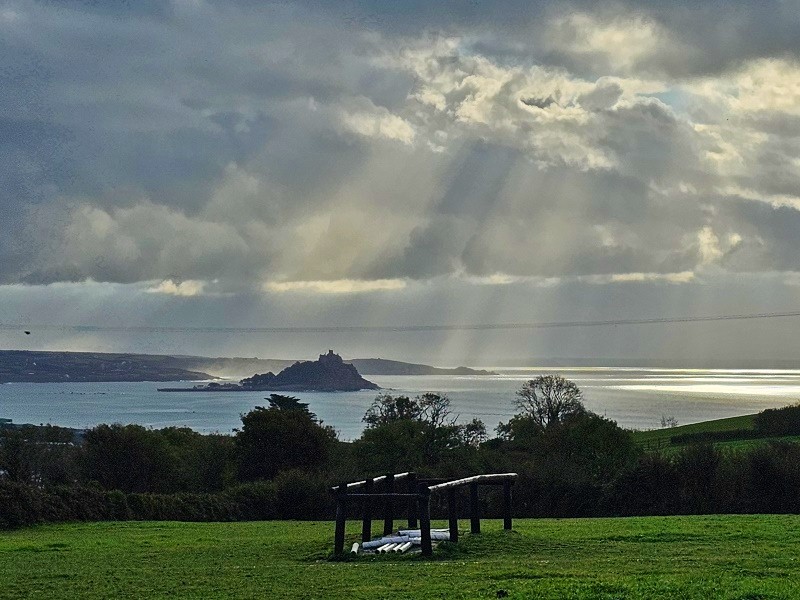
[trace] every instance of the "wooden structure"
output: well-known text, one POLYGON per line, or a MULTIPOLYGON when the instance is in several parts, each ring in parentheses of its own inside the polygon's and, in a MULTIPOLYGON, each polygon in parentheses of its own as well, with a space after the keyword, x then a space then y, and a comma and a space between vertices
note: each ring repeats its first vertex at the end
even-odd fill
POLYGON ((510 530, 512 526, 512 486, 518 474, 512 473, 479 475, 455 480, 418 478, 415 473, 404 472, 397 474, 390 474, 337 486, 331 489, 336 498, 336 514, 334 544, 334 554, 342 554, 344 550, 345 526, 349 506, 354 500, 360 501, 362 508, 362 543, 372 539, 372 529, 373 507, 382 500, 384 521, 383 536, 393 533, 396 511, 403 503, 406 508, 408 529, 416 529, 419 524, 422 554, 428 556, 432 555, 430 500, 432 493, 443 492, 447 493, 447 507, 450 541, 455 543, 459 540, 458 519, 459 514, 457 492, 459 488, 469 487, 469 513, 471 534, 480 534, 479 485, 501 485, 503 489, 503 513, 504 529, 510 530))

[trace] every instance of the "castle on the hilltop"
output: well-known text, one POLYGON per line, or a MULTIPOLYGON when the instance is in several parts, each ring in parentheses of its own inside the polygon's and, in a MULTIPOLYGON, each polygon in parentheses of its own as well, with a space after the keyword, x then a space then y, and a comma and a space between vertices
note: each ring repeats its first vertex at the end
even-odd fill
POLYGON ((343 364, 343 359, 339 355, 333 352, 330 348, 326 354, 319 355, 318 363, 331 365, 336 364, 343 364))

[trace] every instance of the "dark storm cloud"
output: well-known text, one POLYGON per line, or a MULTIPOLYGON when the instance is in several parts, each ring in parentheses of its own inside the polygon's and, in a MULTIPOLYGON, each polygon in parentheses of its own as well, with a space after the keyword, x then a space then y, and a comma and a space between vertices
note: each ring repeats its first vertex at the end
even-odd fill
POLYGON ((259 289, 268 282, 510 276, 562 278, 695 272, 707 268, 792 270, 793 240, 771 210, 792 214, 800 205, 796 99, 798 12, 792 3, 746 3, 362 2, 234 3, 179 1, 168 3, 40 3, 21 0, 0 7, 0 195, 5 217, 0 223, 0 281, 43 284, 55 281, 170 282, 159 289, 180 293, 217 285, 226 290, 259 289), (179 291, 181 281, 199 282, 179 291))
MULTIPOLYGON (((602 22, 617 19, 624 21, 640 16, 671 33, 673 43, 660 48, 659 53, 643 60, 640 66, 643 70, 676 76, 686 76, 718 73, 751 59, 778 56, 800 56, 797 40, 800 36, 800 5, 794 0, 769 0, 762 2, 747 0, 694 2, 690 0, 663 2, 655 0, 617 0, 605 2, 573 1, 566 2, 511 0, 500 2, 481 0, 465 2, 459 0, 396 2, 377 0, 306 0, 305 5, 357 27, 373 28, 393 34, 415 35, 422 29, 442 30, 456 33, 467 31, 474 37, 474 48, 479 52, 513 62, 525 62, 534 57, 541 64, 559 65, 586 74, 589 60, 594 60, 594 66, 602 66, 601 57, 579 56, 560 48, 540 44, 555 16, 579 13, 596 13, 602 22)), ((580 30, 571 34, 580 37, 580 30)))

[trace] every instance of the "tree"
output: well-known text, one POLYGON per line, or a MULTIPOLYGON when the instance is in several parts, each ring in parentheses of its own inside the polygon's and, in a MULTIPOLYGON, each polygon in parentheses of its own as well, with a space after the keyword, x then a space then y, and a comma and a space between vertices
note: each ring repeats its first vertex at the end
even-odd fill
POLYGON ((531 419, 538 426, 545 429, 553 425, 562 423, 571 417, 585 413, 582 393, 575 383, 558 375, 543 375, 526 382, 516 394, 515 405, 520 412, 518 416, 531 419))
POLYGON ((42 426, 24 425, 16 428, 0 428, 0 477, 13 481, 43 485, 52 484, 68 484, 74 482, 78 475, 77 457, 79 449, 75 442, 72 430, 49 425, 42 426))
POLYGON ((118 489, 125 492, 174 492, 178 485, 175 466, 175 456, 167 439, 155 430, 149 430, 139 425, 101 424, 86 432, 84 448, 84 466, 86 479, 97 481, 105 489, 118 489))
POLYGON ((377 427, 398 421, 419 419, 420 414, 420 408, 417 402, 406 396, 393 397, 387 393, 377 396, 366 412, 362 420, 370 428, 377 427))
POLYGON ((429 392, 411 398, 404 396, 393 397, 387 394, 377 396, 361 420, 368 425, 356 445, 356 453, 362 466, 368 470, 379 469, 397 470, 402 469, 414 469, 437 463, 444 452, 481 439, 481 430, 477 423, 471 423, 468 431, 469 441, 461 437, 464 433, 463 427, 455 424, 457 419, 451 416, 449 397, 437 393, 429 392))
POLYGON ((389 472, 413 471, 429 465, 430 461, 425 452, 429 445, 430 428, 420 421, 412 419, 404 419, 385 423, 379 426, 367 427, 360 438, 353 443, 353 453, 361 472, 389 472))
POLYGON ((317 418, 315 414, 308 410, 309 404, 301 402, 298 398, 292 396, 288 396, 272 393, 267 399, 271 409, 282 410, 284 411, 293 410, 303 411, 313 419, 317 418))
POLYGON ((479 447, 482 443, 486 442, 488 438, 486 427, 482 420, 475 418, 471 421, 463 425, 459 426, 460 437, 464 445, 475 448, 479 447))
POLYGON ((435 429, 455 425, 456 418, 450 418, 450 401, 447 396, 432 392, 426 392, 412 399, 406 396, 394 397, 388 394, 378 395, 361 420, 369 427, 376 427, 403 420, 415 420, 428 425, 435 429))
POLYGON ((241 416, 243 426, 236 436, 236 447, 239 477, 243 480, 271 479, 281 471, 291 469, 312 470, 321 467, 325 462, 336 439, 335 431, 331 427, 323 426, 308 410, 282 409, 275 406, 268 408, 257 406, 250 412, 241 416))

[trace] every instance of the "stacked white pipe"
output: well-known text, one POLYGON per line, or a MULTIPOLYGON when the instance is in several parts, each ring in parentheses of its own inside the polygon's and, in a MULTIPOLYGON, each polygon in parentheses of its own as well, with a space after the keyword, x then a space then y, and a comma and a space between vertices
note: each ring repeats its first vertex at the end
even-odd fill
POLYGON ((373 550, 379 548, 384 545, 391 543, 404 543, 409 541, 409 536, 386 536, 375 540, 364 542, 361 546, 363 550, 373 550))
MULTIPOLYGON (((386 536, 366 542, 361 545, 361 550, 367 551, 372 549, 378 553, 384 553, 394 551, 405 552, 413 545, 421 545, 421 531, 418 529, 414 530, 400 530, 396 536, 386 536), (399 551, 398 548, 407 544, 409 544, 406 550, 399 551)), ((431 541, 450 541, 450 534, 448 529, 431 529, 431 541)))

